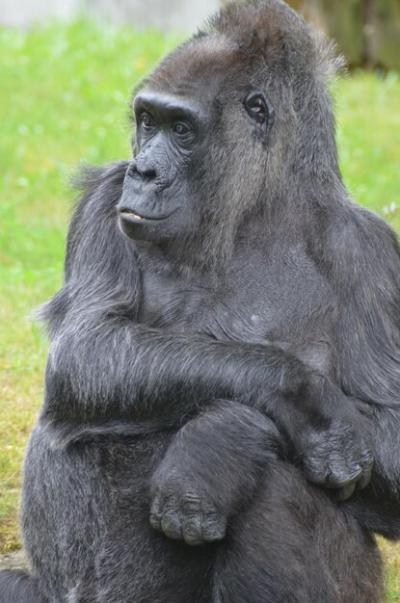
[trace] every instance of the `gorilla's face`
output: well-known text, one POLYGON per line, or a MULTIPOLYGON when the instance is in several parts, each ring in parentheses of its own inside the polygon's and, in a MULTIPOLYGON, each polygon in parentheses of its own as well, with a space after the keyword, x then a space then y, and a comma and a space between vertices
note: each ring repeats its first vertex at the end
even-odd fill
POLYGON ((118 209, 121 228, 130 238, 153 241, 176 251, 183 240, 185 249, 191 244, 191 253, 206 256, 206 266, 229 256, 238 236, 245 236, 246 228, 262 216, 267 219, 291 196, 298 197, 298 187, 309 187, 312 180, 327 181, 340 177, 337 161, 333 122, 329 109, 329 99, 323 90, 323 59, 318 57, 315 43, 305 27, 301 34, 283 19, 282 4, 276 3, 276 14, 263 17, 262 4, 251 3, 252 8, 245 12, 246 24, 241 23, 241 11, 221 13, 208 33, 200 33, 167 56, 146 80, 133 105, 137 124, 134 159, 128 168, 118 209))
POLYGON ((199 194, 195 183, 199 184, 198 167, 205 158, 210 126, 210 117, 206 108, 193 101, 166 94, 144 90, 134 99, 134 110, 136 121, 136 140, 135 157, 128 167, 123 186, 123 193, 118 205, 121 229, 131 238, 159 241, 191 232, 198 226, 200 218, 200 208, 196 207, 195 199, 199 194))
POLYGON ((127 169, 122 196, 118 205, 120 225, 124 233, 137 240, 161 241, 192 234, 207 220, 213 221, 213 214, 224 207, 226 213, 224 220, 229 221, 229 198, 234 196, 236 191, 226 184, 241 180, 234 187, 237 191, 247 185, 246 196, 248 200, 255 187, 254 177, 245 185, 250 174, 254 174, 254 166, 247 165, 248 160, 259 163, 259 156, 254 157, 254 144, 262 154, 267 129, 271 118, 271 108, 263 93, 247 86, 240 95, 227 95, 224 99, 220 94, 208 99, 204 93, 202 102, 157 91, 144 90, 134 99, 134 111, 137 125, 135 156, 127 169), (244 149, 243 144, 249 144, 252 149, 244 149))

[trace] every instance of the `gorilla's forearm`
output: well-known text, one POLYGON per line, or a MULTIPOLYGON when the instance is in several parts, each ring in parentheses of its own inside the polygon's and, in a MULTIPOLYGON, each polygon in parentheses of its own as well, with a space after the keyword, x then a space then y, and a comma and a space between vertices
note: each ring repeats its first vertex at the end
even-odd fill
POLYGON ((228 522, 232 516, 249 504, 253 499, 261 478, 267 473, 269 463, 281 457, 285 447, 282 438, 273 422, 258 411, 232 401, 219 400, 214 402, 207 410, 188 422, 174 435, 164 456, 152 477, 150 485, 151 507, 150 518, 152 526, 172 538, 183 539, 189 544, 200 544, 222 539, 225 535, 228 522))
POLYGON ((292 456, 302 463, 307 476, 314 482, 324 484, 328 481, 332 487, 340 488, 368 473, 370 458, 363 431, 364 424, 358 421, 358 415, 345 396, 326 379, 310 371, 300 360, 276 346, 217 341, 205 336, 178 334, 154 329, 120 318, 96 323, 84 322, 77 328, 67 320, 53 342, 48 363, 46 403, 42 417, 55 425, 58 421, 75 425, 79 432, 82 423, 96 422, 99 430, 108 421, 125 421, 129 423, 146 423, 156 429, 182 425, 212 400, 223 398, 244 403, 259 409, 272 418, 292 446, 292 456))
POLYGON ((47 406, 63 416, 85 420, 102 417, 127 418, 139 420, 156 419, 161 416, 180 421, 183 415, 197 409, 202 400, 208 401, 215 398, 229 398, 260 406, 279 392, 292 392, 294 398, 304 387, 309 374, 301 361, 275 346, 254 345, 217 341, 205 336, 178 334, 151 328, 121 318, 78 325, 76 329, 72 323, 55 337, 50 352, 47 374, 47 406))
POLYGON ((47 374, 47 411, 54 412, 55 417, 89 420, 100 418, 127 418, 135 420, 156 420, 160 417, 168 417, 172 423, 197 410, 202 401, 220 398, 237 400, 263 409, 289 431, 310 424, 345 417, 350 408, 341 392, 325 379, 313 373, 296 357, 274 345, 267 345, 217 341, 206 336, 177 334, 147 327, 122 318, 91 322, 84 319, 76 327, 70 322, 66 328, 62 328, 54 340, 50 352, 47 374))

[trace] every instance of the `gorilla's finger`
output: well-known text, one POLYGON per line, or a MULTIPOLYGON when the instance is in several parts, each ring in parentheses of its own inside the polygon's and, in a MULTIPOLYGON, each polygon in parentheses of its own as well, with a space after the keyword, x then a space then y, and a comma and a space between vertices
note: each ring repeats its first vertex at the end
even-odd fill
POLYGON ((161 531, 162 504, 160 495, 156 495, 152 503, 150 511, 150 515, 149 517, 151 526, 156 530, 161 531))
POLYGON ((164 534, 168 537, 172 539, 182 539, 182 532, 181 523, 179 518, 179 514, 175 511, 169 510, 163 516, 161 520, 161 527, 164 534))
POLYGON ((204 541, 202 533, 202 524, 203 522, 202 517, 199 513, 198 515, 192 515, 185 518, 184 521, 182 531, 183 538, 188 545, 195 546, 202 544, 204 541))
POLYGON ((211 542, 221 540, 225 537, 226 531, 226 520, 221 516, 216 513, 210 513, 205 516, 203 524, 203 539, 207 542, 211 542))

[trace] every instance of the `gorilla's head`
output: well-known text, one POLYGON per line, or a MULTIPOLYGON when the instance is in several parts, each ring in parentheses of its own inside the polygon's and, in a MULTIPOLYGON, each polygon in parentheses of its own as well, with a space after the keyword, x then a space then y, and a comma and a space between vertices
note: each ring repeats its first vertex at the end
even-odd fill
POLYGON ((265 219, 271 211, 313 191, 339 179, 330 99, 326 89, 326 78, 334 67, 329 46, 324 45, 300 17, 280 0, 256 0, 245 3, 231 4, 210 20, 208 26, 168 56, 142 85, 132 104, 137 125, 133 159, 127 171, 119 211, 121 227, 129 237, 167 244, 179 240, 201 240, 200 250, 206 261, 219 261, 230 254, 238 231, 247 221, 265 219))

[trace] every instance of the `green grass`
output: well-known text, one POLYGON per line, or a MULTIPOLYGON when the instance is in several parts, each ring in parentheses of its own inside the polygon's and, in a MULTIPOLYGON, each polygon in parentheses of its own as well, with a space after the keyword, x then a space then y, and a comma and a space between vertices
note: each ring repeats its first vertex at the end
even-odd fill
MULTIPOLYGON (((20 470, 26 441, 42 399, 44 366, 47 344, 38 327, 27 319, 29 312, 52 295, 61 284, 65 233, 73 196, 67 183, 78 162, 100 163, 130 157, 130 129, 128 117, 128 104, 132 87, 145 75, 164 53, 177 43, 177 37, 165 37, 155 32, 139 34, 127 29, 99 29, 88 23, 78 22, 68 26, 56 25, 25 34, 8 29, 0 31, 0 363, 0 551, 8 551, 20 546, 17 524, 17 512, 20 483, 20 470)), ((372 74, 358 73, 335 84, 341 163, 346 183, 359 202, 383 214, 400 231, 400 187, 399 154, 400 126, 400 79, 393 73, 381 79, 372 74)), ((388 564, 390 601, 400 600, 400 548, 383 545, 388 564)))
POLYGON ((68 182, 79 161, 99 163, 130 157, 129 102, 132 88, 177 41, 176 37, 164 37, 155 32, 135 33, 128 29, 98 29, 92 24, 77 22, 70 26, 56 25, 26 34, 9 29, 0 30, 0 334, 0 552, 19 547, 16 513, 20 483, 20 467, 27 438, 42 398, 46 342, 39 329, 26 318, 31 310, 51 296, 61 284, 65 232, 73 198, 68 182))

